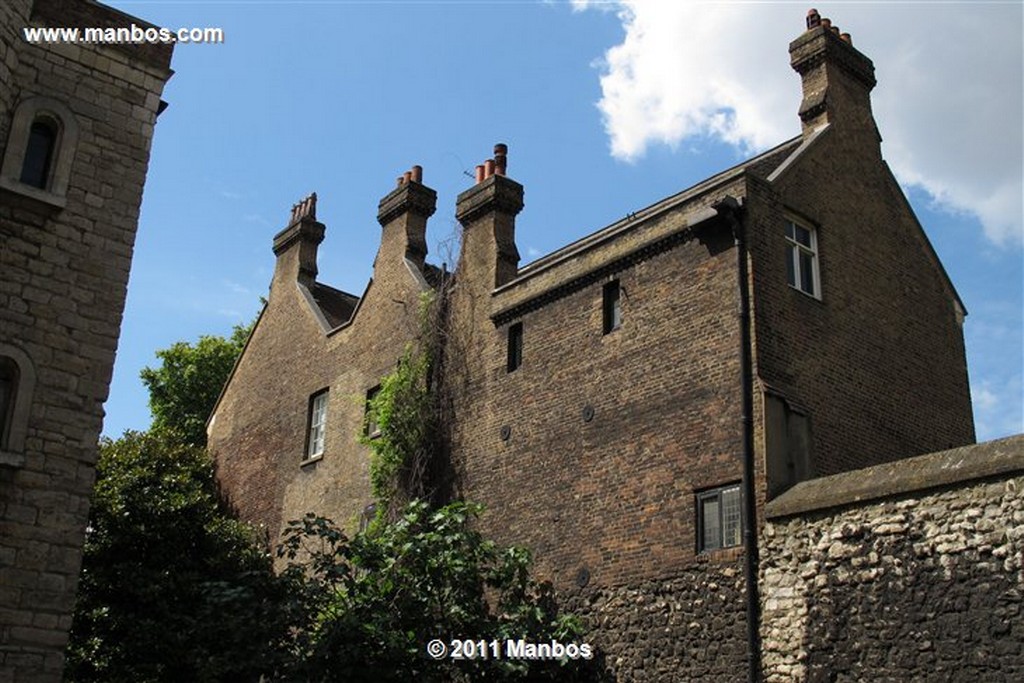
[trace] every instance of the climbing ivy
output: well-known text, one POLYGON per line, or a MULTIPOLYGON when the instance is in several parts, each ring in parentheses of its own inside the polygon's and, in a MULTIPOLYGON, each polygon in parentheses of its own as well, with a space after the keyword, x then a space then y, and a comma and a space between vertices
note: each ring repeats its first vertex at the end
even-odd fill
POLYGON ((371 449, 370 468, 371 489, 376 503, 376 522, 395 518, 409 501, 432 498, 428 474, 439 449, 439 429, 437 400, 429 381, 438 346, 437 298, 429 293, 421 296, 419 316, 421 329, 418 344, 407 346, 394 371, 382 378, 379 391, 370 399, 367 414, 377 428, 372 434, 364 429, 360 441, 371 449))

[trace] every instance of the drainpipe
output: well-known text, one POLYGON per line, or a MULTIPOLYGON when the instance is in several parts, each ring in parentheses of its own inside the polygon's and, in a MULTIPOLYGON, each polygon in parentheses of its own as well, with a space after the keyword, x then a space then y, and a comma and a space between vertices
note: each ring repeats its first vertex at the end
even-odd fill
POLYGON ((754 473, 753 406, 753 376, 751 346, 751 311, 749 291, 747 246, 743 226, 739 218, 740 205, 736 198, 728 195, 712 207, 728 222, 733 234, 737 257, 738 286, 740 297, 740 341, 743 450, 742 457, 743 468, 742 495, 744 519, 743 527, 745 564, 748 683, 758 683, 761 679, 760 608, 758 578, 758 561, 756 495, 754 473))

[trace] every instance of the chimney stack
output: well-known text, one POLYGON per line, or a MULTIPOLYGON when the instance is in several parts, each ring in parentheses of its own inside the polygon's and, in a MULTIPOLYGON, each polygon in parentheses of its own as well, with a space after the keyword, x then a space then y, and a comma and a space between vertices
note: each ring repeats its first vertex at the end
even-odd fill
POLYGON ((293 205, 288 226, 276 235, 273 240, 273 250, 277 258, 274 278, 275 282, 280 277, 288 277, 310 288, 314 282, 317 274, 317 250, 325 235, 325 226, 316 220, 316 208, 317 196, 315 192, 293 205))
POLYGON ((436 210, 436 192, 422 184, 423 170, 421 166, 416 165, 397 178, 397 187, 380 201, 378 209, 378 221, 383 228, 381 251, 392 249, 392 243, 398 241, 397 248, 403 256, 422 268, 427 254, 426 233, 427 220, 436 210))
POLYGON ((515 244, 515 217, 523 207, 523 186, 506 176, 508 146, 501 143, 494 146, 494 156, 476 167, 476 185, 460 194, 457 200, 456 215, 463 227, 462 251, 458 265, 460 282, 478 283, 480 289, 488 292, 515 278, 518 270, 519 254, 515 244))
POLYGON ((805 136, 825 123, 840 125, 848 132, 856 130, 867 130, 880 141, 871 111, 870 94, 876 83, 873 62, 852 46, 852 40, 849 33, 841 33, 830 19, 821 17, 817 10, 811 9, 807 14, 805 32, 790 44, 791 66, 802 76, 803 96, 799 112, 805 136))

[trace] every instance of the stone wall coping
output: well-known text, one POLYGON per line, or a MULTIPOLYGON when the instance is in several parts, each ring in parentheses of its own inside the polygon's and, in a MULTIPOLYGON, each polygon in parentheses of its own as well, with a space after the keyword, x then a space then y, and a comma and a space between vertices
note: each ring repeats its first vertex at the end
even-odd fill
POLYGON ((1024 471, 1024 433, 1000 439, 946 450, 799 483, 766 505, 765 514, 768 519, 784 517, 812 511, 838 507, 876 499, 898 496, 909 492, 948 486, 969 481, 1024 471))

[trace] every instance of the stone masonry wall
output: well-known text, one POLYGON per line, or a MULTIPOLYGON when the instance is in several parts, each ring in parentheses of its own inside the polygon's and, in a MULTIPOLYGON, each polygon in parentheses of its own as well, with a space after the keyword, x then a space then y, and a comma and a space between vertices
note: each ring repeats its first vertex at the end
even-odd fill
MULTIPOLYGON (((20 36, 24 25, 87 26, 129 21, 126 16, 100 5, 69 0, 38 0, 30 16, 0 8, 0 21, 14 23, 4 27, 5 66, 0 69, 0 153, 5 153, 16 132, 12 130, 12 106, 38 95, 64 106, 78 129, 66 192, 54 202, 12 180, 0 192, 0 344, 34 368, 35 383, 28 409, 24 443, 4 451, 0 465, 0 681, 59 681, 76 588, 99 436, 117 343, 150 146, 163 86, 170 73, 171 46, 136 54, 130 47, 115 50, 99 45, 27 45, 20 36)), ((23 368, 17 392, 25 397, 29 379, 23 368)))
POLYGON ((586 640, 598 648, 598 670, 616 683, 676 683, 680 681, 732 681, 744 679, 746 668, 745 597, 742 556, 734 552, 734 557, 702 562, 668 579, 627 586, 597 588, 565 600, 565 606, 584 619, 587 626, 586 640))
MULTIPOLYGON (((1024 615, 1022 611, 1024 532, 1024 436, 917 458, 900 464, 911 476, 928 483, 933 474, 987 466, 1000 459, 1005 464, 987 468, 987 477, 950 483, 941 488, 890 494, 882 499, 840 507, 801 510, 789 516, 771 518, 774 514, 811 507, 783 496, 774 510, 770 504, 761 547, 763 661, 766 681, 1006 681, 1024 678, 1024 615)), ((831 476, 797 492, 797 498, 832 498, 841 504, 850 481, 831 476)), ((865 477, 869 486, 881 477, 900 479, 900 475, 871 468, 854 474, 865 477)))

